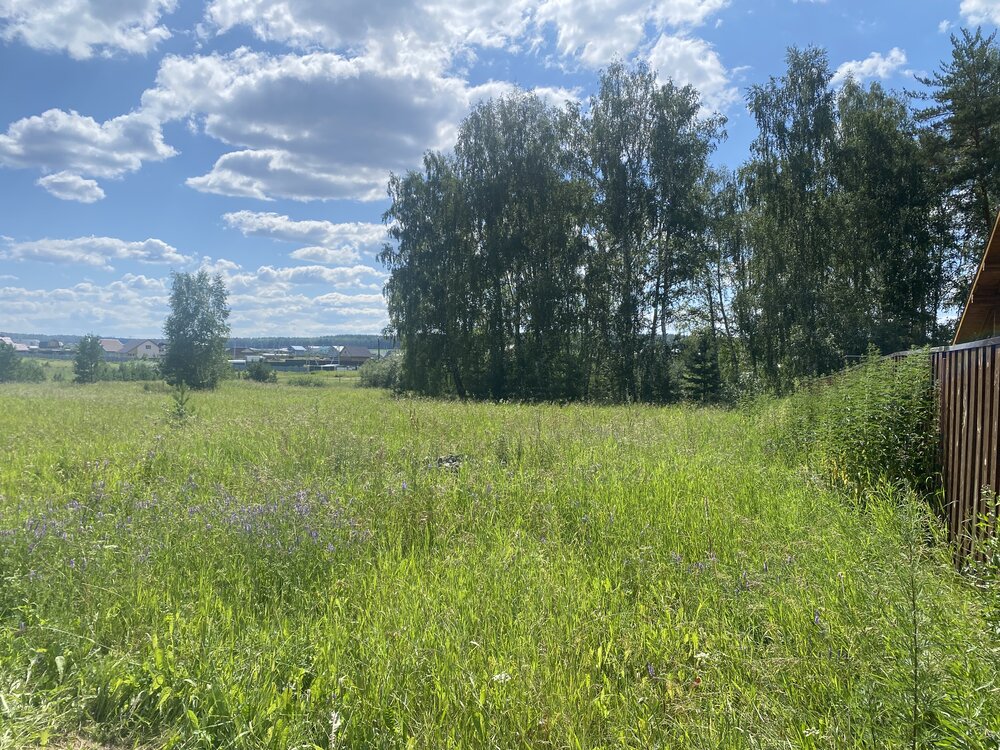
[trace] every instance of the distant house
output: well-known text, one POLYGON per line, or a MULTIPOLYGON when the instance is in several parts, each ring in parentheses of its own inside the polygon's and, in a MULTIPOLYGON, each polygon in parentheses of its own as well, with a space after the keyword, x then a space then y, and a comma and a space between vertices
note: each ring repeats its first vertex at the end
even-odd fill
POLYGON ((15 342, 8 336, 0 337, 0 342, 13 348, 15 352, 24 353, 29 352, 29 346, 23 343, 15 342))
POLYGON ((123 347, 123 343, 117 339, 100 339, 100 344, 105 353, 112 354, 116 354, 122 351, 123 347))
POLYGON ((165 347, 163 343, 148 339, 142 340, 131 340, 124 343, 121 350, 118 353, 132 359, 158 359, 162 357, 165 351, 165 347))
POLYGON ((62 350, 64 347, 63 341, 52 339, 41 342, 39 349, 54 350, 62 350))
POLYGON ((349 345, 342 348, 337 356, 336 363, 343 367, 359 367, 373 357, 367 348, 349 345))

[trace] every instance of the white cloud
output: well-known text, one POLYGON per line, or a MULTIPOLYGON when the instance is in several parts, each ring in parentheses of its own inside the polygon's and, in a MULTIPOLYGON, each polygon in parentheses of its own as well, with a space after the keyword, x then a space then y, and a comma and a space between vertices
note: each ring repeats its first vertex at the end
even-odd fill
POLYGON ((231 227, 240 230, 244 236, 265 237, 285 242, 308 243, 312 245, 298 249, 291 253, 292 258, 332 265, 341 265, 358 260, 362 253, 375 254, 387 239, 386 227, 380 224, 356 222, 335 224, 327 221, 312 220, 296 221, 284 215, 244 211, 224 214, 223 219, 231 227))
MULTIPOLYGON (((361 265, 339 269, 321 267, 289 268, 262 267, 245 273, 232 260, 202 258, 202 268, 221 273, 229 291, 230 321, 233 335, 327 335, 333 333, 376 333, 387 324, 385 303, 380 292, 383 275, 375 269, 361 265)), ((73 333, 95 332, 102 335, 134 337, 159 335, 168 310, 170 279, 128 273, 106 285, 85 281, 71 286, 52 289, 35 289, 0 285, 0 318, 9 329, 73 333)), ((0 281, 15 281, 11 276, 0 276, 0 281)))
POLYGON ((163 120, 195 117, 204 133, 239 148, 220 157, 210 172, 187 180, 190 187, 207 192, 260 199, 280 197, 301 200, 351 199, 372 200, 384 197, 388 173, 416 167, 425 149, 450 146, 456 124, 476 101, 509 89, 509 85, 492 83, 472 88, 459 78, 406 67, 388 67, 373 57, 346 58, 331 52, 274 56, 242 49, 231 54, 165 58, 159 70, 156 87, 142 95, 143 114, 163 120))
POLYGON ((0 287, 0 317, 13 330, 42 330, 50 332, 85 333, 92 331, 99 334, 121 336, 158 335, 167 311, 167 290, 163 280, 127 274, 120 279, 105 285, 82 282, 70 287, 50 289, 29 289, 21 287, 0 287))
POLYGON ((386 275, 381 271, 365 265, 330 267, 318 265, 284 267, 261 266, 255 272, 238 274, 230 277, 230 282, 237 288, 248 288, 263 284, 268 285, 277 292, 285 291, 293 285, 316 284, 338 288, 358 287, 370 289, 375 288, 380 289, 386 275))
POLYGON ((391 0, 375 3, 364 0, 341 0, 335 3, 324 0, 211 0, 206 10, 207 19, 222 33, 238 25, 248 27, 261 40, 282 42, 296 47, 316 47, 365 54, 377 54, 391 60, 413 59, 413 55, 443 64, 457 48, 467 45, 494 47, 506 46, 523 33, 528 25, 533 0, 481 0, 475 3, 445 2, 438 0, 391 0))
POLYGON ((212 275, 218 274, 227 275, 242 268, 239 264, 224 258, 214 259, 208 256, 204 256, 199 266, 199 270, 203 270, 212 275))
POLYGON ((962 0, 960 10, 963 17, 969 24, 983 24, 987 23, 1000 24, 1000 0, 962 0))
POLYGON ((78 59, 90 58, 96 49, 105 56, 117 51, 134 54, 146 54, 171 35, 160 22, 162 16, 173 11, 177 0, 132 0, 125 2, 117 0, 0 0, 0 37, 9 40, 17 39, 34 48, 64 51, 78 59))
POLYGON ((530 91, 544 101, 547 105, 558 108, 569 102, 573 103, 581 101, 581 90, 578 88, 569 89, 562 87, 554 87, 543 86, 534 88, 530 91))
POLYGON ((602 67, 617 58, 626 59, 640 46, 649 24, 660 30, 665 26, 680 27, 694 27, 702 24, 709 18, 729 5, 728 0, 601 0, 542 0, 536 15, 539 24, 552 24, 555 28, 559 52, 568 57, 576 57, 589 67, 602 67))
POLYGON ((361 167, 351 174, 340 173, 335 166, 321 164, 313 165, 300 154, 284 150, 266 149, 231 152, 220 157, 207 174, 186 179, 186 185, 203 192, 236 197, 244 197, 267 201, 284 198, 300 201, 344 199, 371 201, 385 197, 388 170, 361 167))
POLYGON ((832 83, 837 84, 841 83, 850 77, 860 82, 874 78, 885 79, 890 77, 906 64, 907 58, 905 52, 897 47, 893 47, 884 57, 881 53, 873 52, 864 60, 847 61, 839 66, 833 75, 832 83))
POLYGON ((84 179, 80 175, 67 171, 63 171, 41 177, 35 182, 59 199, 76 201, 84 203, 92 203, 105 198, 105 193, 95 180, 84 179))
POLYGON ((947 33, 953 25, 952 21, 946 20, 942 20, 938 25, 938 29, 939 33, 947 33))
POLYGON ((56 190, 98 199, 99 186, 92 180, 83 180, 83 176, 114 178, 139 169, 144 161, 159 161, 173 156, 176 152, 164 142, 159 121, 143 113, 130 113, 99 123, 91 117, 51 108, 40 115, 24 118, 11 124, 5 134, 0 134, 0 165, 18 168, 37 168, 43 171, 60 173, 40 180, 39 184, 59 197, 63 197, 56 190))
POLYGON ((182 266, 191 262, 193 258, 184 255, 165 242, 152 238, 136 242, 129 242, 116 238, 91 236, 71 239, 46 239, 22 242, 9 242, 6 248, 0 251, 0 258, 21 261, 37 261, 60 264, 86 265, 108 271, 113 270, 111 260, 123 260, 149 264, 166 264, 182 266))
POLYGON ((668 78, 681 85, 690 84, 701 93, 703 106, 710 111, 722 111, 739 99, 738 90, 730 83, 730 76, 714 48, 703 40, 691 37, 662 35, 649 52, 649 63, 661 80, 668 78))

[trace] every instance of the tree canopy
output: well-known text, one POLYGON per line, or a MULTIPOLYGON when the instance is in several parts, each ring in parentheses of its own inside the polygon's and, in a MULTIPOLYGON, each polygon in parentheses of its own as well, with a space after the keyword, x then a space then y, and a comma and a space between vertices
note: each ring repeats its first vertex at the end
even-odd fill
POLYGON ((229 371, 225 347, 229 332, 228 318, 230 313, 227 300, 228 293, 220 275, 211 278, 205 270, 194 273, 173 273, 169 302, 170 312, 164 324, 164 334, 167 340, 167 350, 162 360, 160 370, 167 383, 180 384, 199 389, 214 388, 229 371))
POLYGON ((835 81, 825 50, 789 48, 784 73, 748 90, 745 101, 758 129, 746 161, 734 172, 712 168, 711 153, 725 135, 723 118, 706 115, 695 89, 661 81, 645 66, 609 66, 589 102, 552 107, 533 94, 518 92, 477 105, 461 125, 453 153, 427 152, 422 169, 391 177, 385 218, 392 241, 379 256, 390 273, 385 289, 391 326, 403 348, 399 386, 421 392, 498 399, 583 399, 668 401, 683 395, 704 400, 748 390, 786 391, 803 379, 839 370, 849 356, 945 342, 1000 203, 1000 55, 993 38, 978 31, 952 36, 952 58, 923 80, 925 92, 910 96, 852 80, 835 81))

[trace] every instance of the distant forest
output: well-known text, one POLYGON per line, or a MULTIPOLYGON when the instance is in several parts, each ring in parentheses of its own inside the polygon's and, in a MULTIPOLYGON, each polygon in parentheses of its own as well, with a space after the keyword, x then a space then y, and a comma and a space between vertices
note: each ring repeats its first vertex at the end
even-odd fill
POLYGON ((709 156, 724 134, 725 119, 704 116, 696 90, 659 80, 646 67, 616 64, 605 70, 589 103, 554 108, 528 92, 480 103, 464 121, 452 153, 426 153, 422 169, 391 177, 386 221, 395 240, 380 256, 390 273, 386 291, 391 326, 404 348, 397 386, 420 392, 500 399, 515 398, 671 401, 683 395, 704 400, 755 392, 787 392, 803 379, 839 370, 850 356, 948 342, 1000 203, 1000 56, 994 37, 964 30, 952 38, 952 55, 923 80, 921 92, 891 92, 877 84, 835 83, 826 52, 816 48, 788 50, 786 72, 748 90, 745 99, 759 131, 743 164, 734 171, 714 169, 709 156))

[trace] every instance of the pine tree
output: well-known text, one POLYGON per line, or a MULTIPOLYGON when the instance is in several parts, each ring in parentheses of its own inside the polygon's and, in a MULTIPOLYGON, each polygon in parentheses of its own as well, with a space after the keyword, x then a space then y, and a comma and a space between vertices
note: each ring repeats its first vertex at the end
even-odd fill
POLYGON ((688 338, 684 352, 684 371, 682 377, 682 389, 685 399, 703 404, 719 402, 721 395, 721 376, 718 359, 718 351, 715 338, 710 331, 699 331, 688 338))

